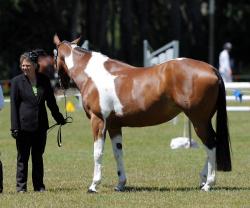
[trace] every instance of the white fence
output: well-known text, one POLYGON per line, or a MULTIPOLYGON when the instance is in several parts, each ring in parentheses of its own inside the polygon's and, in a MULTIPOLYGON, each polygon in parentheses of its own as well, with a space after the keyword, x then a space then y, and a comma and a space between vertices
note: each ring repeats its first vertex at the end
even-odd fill
MULTIPOLYGON (((228 93, 229 91, 234 92, 235 90, 239 90, 243 93, 241 103, 243 103, 247 101, 250 101, 250 95, 247 95, 247 93, 250 94, 250 82, 228 82, 230 83, 225 83, 225 87, 228 93)), ((227 107, 227 111, 242 112, 250 112, 250 106, 234 106, 228 105, 227 107)), ((236 96, 228 95, 227 97, 226 95, 226 100, 229 101, 233 101, 240 102, 237 98, 236 96)))
MULTIPOLYGON (((241 90, 243 94, 241 103, 243 103, 247 101, 250 101, 250 82, 234 82, 230 83, 225 83, 225 87, 227 91, 228 92, 232 92, 235 90, 241 90), (247 94, 248 92, 248 96, 247 94)), ((237 112, 248 111, 249 113, 250 109, 250 106, 234 106, 228 105, 227 107, 227 111, 233 111, 237 112)), ((235 101, 236 102, 241 102, 237 100, 236 96, 231 95, 227 95, 226 98, 226 100, 231 102, 235 101)), ((79 99, 79 106, 81 102, 81 97, 80 93, 75 94, 79 99)), ((3 101, 7 102, 10 102, 10 99, 6 99, 3 101)), ((59 98, 63 96, 58 96, 59 98)))
POLYGON ((143 49, 144 61, 144 66, 150 66, 162 63, 166 61, 171 59, 178 58, 179 56, 179 41, 175 40, 170 42, 166 44, 160 48, 154 51, 153 50, 146 39, 143 43, 144 47, 143 49))

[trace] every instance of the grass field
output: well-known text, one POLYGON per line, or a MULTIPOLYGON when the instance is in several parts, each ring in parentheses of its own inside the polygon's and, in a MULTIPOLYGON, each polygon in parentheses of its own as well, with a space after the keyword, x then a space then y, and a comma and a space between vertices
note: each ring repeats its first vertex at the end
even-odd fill
MULTIPOLYGON (((15 142, 10 136, 9 106, 8 103, 0 113, 0 149, 4 172, 4 193, 0 195, 0 208, 16 207, 20 208, 49 207, 122 207, 126 208, 169 207, 217 207, 235 207, 250 208, 250 118, 249 113, 243 113, 229 112, 229 118, 233 156, 233 171, 229 173, 217 172, 217 183, 214 189, 208 193, 201 192, 198 188, 199 182, 199 173, 203 166, 205 158, 205 151, 201 146, 197 149, 185 149, 171 150, 169 146, 171 138, 182 136, 183 128, 183 115, 179 116, 178 124, 174 126, 172 122, 157 126, 144 128, 123 128, 123 140, 125 166, 128 179, 126 191, 121 193, 114 192, 113 189, 117 182, 116 168, 109 139, 106 140, 105 151, 103 163, 103 179, 98 194, 87 194, 86 192, 92 180, 93 168, 93 146, 90 125, 83 111, 79 110, 70 114, 74 117, 74 122, 63 127, 63 146, 59 148, 56 142, 56 129, 49 133, 44 159, 45 167, 45 184, 47 189, 46 193, 35 193, 32 189, 30 166, 29 173, 28 193, 18 195, 15 190, 16 154, 15 142)), ((192 137, 200 144, 194 132, 192 137)), ((63 113, 63 105, 60 101, 60 107, 63 113)), ((51 124, 55 123, 51 120, 51 124)))

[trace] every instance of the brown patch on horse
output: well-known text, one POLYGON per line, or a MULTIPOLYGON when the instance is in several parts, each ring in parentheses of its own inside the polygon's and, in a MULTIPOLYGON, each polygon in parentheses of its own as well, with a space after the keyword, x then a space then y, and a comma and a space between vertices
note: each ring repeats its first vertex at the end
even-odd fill
MULTIPOLYGON (((172 92, 171 95, 176 103, 185 111, 189 112, 188 111, 194 108, 200 108, 198 107, 204 108, 204 95, 209 96, 215 97, 216 102, 216 98, 218 91, 218 78, 214 72, 214 69, 210 65, 195 60, 189 59, 184 59, 179 61, 175 60, 169 62, 170 68, 168 75, 168 81, 170 88, 169 92, 172 92), (214 87, 213 91, 210 87, 214 87)), ((215 106, 215 101, 213 107, 215 106)))
POLYGON ((53 42, 54 42, 57 47, 61 42, 57 34, 55 34, 53 38, 53 42))
POLYGON ((126 71, 134 70, 135 68, 135 67, 125 63, 112 59, 107 59, 109 60, 105 62, 104 66, 107 71, 113 75, 119 75, 120 73, 124 73, 126 71))
POLYGON ((91 79, 88 79, 86 88, 82 89, 81 92, 82 93, 84 93, 82 98, 86 109, 88 113, 89 114, 93 113, 94 114, 101 118, 102 118, 101 109, 100 110, 99 99, 99 94, 97 89, 95 85, 91 79))
POLYGON ((94 142, 95 141, 99 139, 105 138, 105 134, 106 132, 104 128, 104 123, 102 119, 94 114, 93 112, 90 117, 91 117, 91 122, 92 130, 94 138, 94 142))
POLYGON ((123 106, 123 116, 116 119, 111 123, 119 122, 125 126, 142 126, 153 125, 161 123, 167 121, 171 119, 180 112, 180 109, 176 106, 171 98, 166 93, 166 89, 165 84, 166 78, 163 71, 167 70, 160 66, 156 66, 153 68, 146 68, 148 69, 140 68, 127 68, 123 69, 124 66, 121 64, 113 65, 113 61, 105 63, 106 68, 111 67, 118 66, 122 67, 116 70, 110 70, 113 75, 117 75, 117 78, 115 80, 116 92, 123 106), (161 109, 161 113, 159 113, 159 109, 161 109))

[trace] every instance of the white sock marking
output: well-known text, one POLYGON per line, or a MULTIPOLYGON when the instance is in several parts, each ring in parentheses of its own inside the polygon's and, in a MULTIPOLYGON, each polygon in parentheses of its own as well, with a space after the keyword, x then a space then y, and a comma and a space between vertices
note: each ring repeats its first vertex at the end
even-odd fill
POLYGON ((101 181, 101 172, 102 158, 104 150, 104 143, 105 143, 104 139, 100 139, 99 137, 94 143, 94 171, 93 180, 91 185, 89 189, 93 191, 96 191, 96 187, 101 181))
POLYGON ((102 139, 98 139, 98 140, 94 142, 94 159, 95 165, 94 176, 93 181, 99 181, 101 178, 101 167, 102 159, 104 148, 104 140, 102 139))
POLYGON ((119 171, 120 175, 118 176, 119 178, 119 182, 122 183, 126 182, 126 176, 124 167, 123 158, 122 140, 122 139, 121 135, 117 135, 111 139, 112 143, 113 150, 114 156, 116 160, 117 164, 117 171, 119 171), (117 144, 119 144, 121 145, 121 149, 119 149, 117 148, 117 144))
POLYGON ((210 148, 205 147, 205 148, 207 152, 208 159, 207 170, 207 180, 205 184, 202 189, 202 190, 207 191, 209 191, 211 187, 215 184, 216 168, 216 148, 208 149, 210 148))
POLYGON ((201 181, 200 179, 200 185, 203 186, 206 182, 207 178, 208 166, 208 158, 206 158, 204 166, 202 172, 200 173, 200 177, 201 181))

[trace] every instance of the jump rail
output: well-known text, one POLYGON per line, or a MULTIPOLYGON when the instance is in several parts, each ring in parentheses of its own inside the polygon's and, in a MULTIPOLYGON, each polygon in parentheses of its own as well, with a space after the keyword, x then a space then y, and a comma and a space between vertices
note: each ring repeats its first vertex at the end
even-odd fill
MULTIPOLYGON (((226 90, 249 90, 250 93, 250 82, 232 82, 230 83, 225 83, 225 86, 226 90)), ((227 109, 227 111, 242 112, 250 112, 250 106, 229 106, 228 104, 227 109)), ((226 100, 229 101, 237 101, 236 97, 231 95, 227 95, 229 96, 226 96, 226 100)), ((250 95, 247 95, 243 94, 242 98, 242 102, 249 101, 250 101, 250 95)), ((79 98, 79 105, 81 105, 81 100, 80 95, 81 94, 77 93, 73 95, 79 98)), ((6 99, 3 101, 7 102, 10 102, 10 99, 6 99)), ((63 96, 57 96, 59 99, 63 96)))
MULTIPOLYGON (((227 91, 234 90, 248 90, 246 91, 250 92, 250 82, 228 82, 230 83, 225 83, 225 87, 227 91)), ((230 106, 228 104, 227 108, 227 111, 240 112, 250 112, 250 106, 230 106)), ((232 96, 228 95, 227 97, 226 95, 226 100, 229 101, 238 101, 236 96, 232 96)), ((250 95, 245 95, 243 92, 242 101, 240 102, 250 101, 250 95)))

